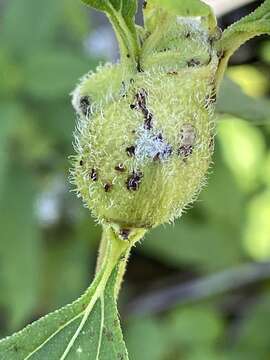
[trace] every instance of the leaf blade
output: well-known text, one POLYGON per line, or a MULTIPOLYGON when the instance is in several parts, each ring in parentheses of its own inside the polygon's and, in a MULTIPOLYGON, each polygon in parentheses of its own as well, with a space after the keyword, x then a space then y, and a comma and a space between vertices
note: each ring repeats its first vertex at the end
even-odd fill
POLYGON ((101 0, 82 0, 82 2, 89 6, 93 7, 94 9, 99 10, 105 12, 112 24, 119 42, 120 49, 122 60, 125 64, 129 59, 137 64, 139 57, 139 50, 140 48, 137 31, 135 24, 135 16, 137 9, 137 0, 107 0, 109 1, 101 0))
POLYGON ((221 85, 220 91, 216 107, 216 111, 220 114, 229 114, 243 119, 251 122, 255 124, 261 124, 269 122, 270 118, 270 102, 266 99, 258 98, 254 98, 245 94, 242 90, 239 85, 238 85, 227 77, 226 76, 221 85))
POLYGON ((219 66, 216 78, 217 87, 219 87, 220 83, 222 79, 229 60, 232 55, 239 47, 252 38, 264 34, 270 34, 270 0, 265 0, 263 4, 256 9, 255 11, 243 18, 233 24, 224 31, 222 37, 217 44, 217 50, 223 54, 219 66))
MULTIPOLYGON (((75 354, 80 355, 80 359, 106 360, 109 357, 105 354, 111 354, 116 353, 115 357, 110 358, 117 360, 118 353, 123 354, 123 359, 128 359, 118 317, 116 305, 116 300, 114 296, 118 273, 118 259, 126 248, 119 239, 113 239, 116 240, 109 243, 105 262, 103 267, 88 290, 86 291, 84 295, 73 303, 44 317, 30 325, 18 333, 0 341, 0 352, 2 360, 19 360, 23 359, 40 360, 46 359, 55 360, 74 359, 75 354), (104 332, 104 328, 102 320, 102 316, 104 320, 104 324, 108 324, 112 327, 110 319, 105 317, 113 315, 114 333, 117 335, 114 342, 110 341, 104 342, 103 338, 109 332, 104 332), (101 335, 97 337, 95 331, 99 324, 102 330, 101 335), (105 305, 102 310, 102 301, 105 305), (92 335, 92 341, 88 340, 92 335)), ((109 340, 112 336, 107 336, 109 340)))

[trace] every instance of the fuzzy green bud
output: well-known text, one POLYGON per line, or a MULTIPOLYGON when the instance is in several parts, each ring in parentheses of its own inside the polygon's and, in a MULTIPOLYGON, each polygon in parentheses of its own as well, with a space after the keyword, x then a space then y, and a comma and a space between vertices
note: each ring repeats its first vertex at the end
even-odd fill
POLYGON ((213 46, 213 36, 199 19, 176 17, 159 32, 155 31, 145 40, 142 53, 139 71, 128 71, 121 65, 106 65, 85 76, 74 92, 73 103, 78 115, 78 122, 75 145, 77 151, 72 175, 78 194, 100 222, 116 224, 123 229, 134 228, 149 228, 171 221, 180 216, 187 205, 195 199, 205 181, 205 177, 211 161, 214 132, 215 76, 218 64, 218 57, 213 46))

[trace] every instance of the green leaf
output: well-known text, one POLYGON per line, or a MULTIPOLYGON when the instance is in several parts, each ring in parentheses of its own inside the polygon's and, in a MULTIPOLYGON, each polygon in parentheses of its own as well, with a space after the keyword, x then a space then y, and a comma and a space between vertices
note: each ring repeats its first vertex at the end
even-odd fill
POLYGON ((135 16, 137 9, 137 0, 81 0, 86 4, 98 10, 102 11, 106 13, 113 26, 117 36, 119 42, 121 54, 123 62, 127 62, 127 57, 132 61, 137 64, 139 60, 139 50, 140 48, 137 31, 135 24, 135 16))
POLYGON ((261 124, 266 123, 270 121, 270 101, 266 99, 256 98, 249 96, 242 91, 241 87, 227 77, 226 76, 221 85, 220 92, 218 98, 216 109, 218 113, 223 114, 229 114, 252 122, 256 124, 261 124))
POLYGON ((35 0, 13 0, 7 2, 4 8, 4 12, 1 27, 1 40, 6 45, 20 57, 31 52, 35 49, 43 49, 52 39, 55 30, 59 20, 60 8, 60 2, 53 0, 48 0, 39 2, 35 0))
POLYGON ((84 59, 77 55, 65 50, 55 50, 48 52, 39 52, 32 55, 26 59, 24 70, 25 72, 25 77, 24 88, 26 92, 34 98, 41 99, 52 99, 66 97, 66 93, 71 92, 74 84, 80 76, 89 70, 89 65, 88 60, 84 59))
POLYGON ((167 329, 162 322, 154 317, 140 317, 129 321, 126 335, 127 343, 131 359, 140 360, 155 360, 164 359, 164 357, 168 352, 168 348, 171 344, 168 342, 167 329))
POLYGON ((175 345, 180 345, 183 349, 187 348, 192 351, 195 347, 217 345, 223 336, 224 326, 221 316, 213 306, 201 304, 196 304, 177 308, 170 313, 167 322, 167 332, 170 333, 175 345))
POLYGON ((238 240, 238 236, 233 233, 230 228, 224 226, 216 225, 212 223, 207 224, 182 219, 175 224, 174 228, 160 228, 152 230, 146 240, 141 250, 150 256, 168 265, 181 267, 184 265, 191 265, 202 271, 207 272, 216 271, 238 263, 240 261, 238 240))
POLYGON ((3 190, 4 185, 3 183, 5 175, 7 169, 8 155, 7 149, 9 136, 14 128, 17 120, 21 118, 20 108, 13 103, 6 103, 2 102, 0 110, 0 120, 1 118, 0 125, 0 199, 1 197, 1 193, 3 190))
POLYGON ((31 315, 37 304, 39 290, 39 286, 41 255, 41 241, 40 234, 34 212, 35 188, 33 177, 29 173, 29 169, 25 168, 19 159, 13 160, 9 157, 4 179, 2 183, 2 194, 0 197, 0 226, 1 230, 0 257, 1 278, 0 283, 0 302, 7 310, 9 328, 13 330, 24 323, 31 315))
POLYGON ((219 69, 217 73, 217 84, 219 84, 223 76, 228 63, 229 59, 236 50, 242 45, 250 39, 256 36, 264 34, 270 34, 270 0, 265 0, 265 2, 252 13, 235 23, 225 30, 221 39, 217 44, 218 50, 222 52, 223 56, 221 60, 219 65, 219 69))
POLYGON ((234 344, 233 349, 236 355, 234 359, 251 359, 249 360, 258 359, 268 359, 270 351, 269 323, 270 319, 270 293, 268 289, 261 295, 256 297, 249 307, 247 307, 238 325, 239 329, 237 335, 234 339, 234 344))
POLYGON ((127 353, 123 339, 118 317, 117 312, 115 295, 118 288, 118 275, 122 270, 120 257, 129 249, 130 244, 117 238, 112 229, 106 229, 104 238, 106 246, 104 256, 104 263, 91 286, 82 297, 73 303, 45 317, 30 325, 20 332, 0 342, 0 348, 1 360, 18 360, 25 359, 38 360, 47 359, 54 360, 75 359, 73 358, 100 360, 111 360, 128 359, 127 353))

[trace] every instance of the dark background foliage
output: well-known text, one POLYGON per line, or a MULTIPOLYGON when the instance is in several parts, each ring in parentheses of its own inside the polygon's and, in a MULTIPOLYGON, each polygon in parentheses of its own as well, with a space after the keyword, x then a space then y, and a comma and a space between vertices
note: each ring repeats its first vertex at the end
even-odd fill
MULTIPOLYGON (((270 358, 270 267, 268 262, 270 257, 270 121, 270 42, 269 37, 261 37, 253 40, 239 50, 232 60, 228 73, 229 80, 225 83, 219 102, 219 111, 223 113, 218 122, 218 132, 214 162, 209 175, 209 182, 196 204, 174 225, 161 227, 149 233, 144 241, 133 250, 120 299, 120 310, 131 359, 140 360, 203 360, 226 359, 265 360, 270 358)), ((103 16, 92 12, 77 1, 1 0, 0 5, 0 242, 0 336, 5 336, 43 315, 77 298, 88 285, 93 275, 96 254, 101 231, 73 193, 68 181, 70 163, 68 157, 73 153, 72 142, 75 119, 69 96, 79 77, 101 62, 117 60, 117 47, 110 26, 103 16)), ((259 1, 220 18, 220 26, 225 27, 258 6, 259 1)))

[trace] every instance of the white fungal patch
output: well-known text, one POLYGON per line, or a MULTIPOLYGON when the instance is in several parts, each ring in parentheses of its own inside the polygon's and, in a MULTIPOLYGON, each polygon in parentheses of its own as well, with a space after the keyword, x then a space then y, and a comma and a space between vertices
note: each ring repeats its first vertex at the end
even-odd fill
POLYGON ((194 17, 187 17, 177 16, 177 23, 183 25, 187 25, 185 26, 189 27, 195 31, 200 31, 202 27, 201 17, 200 16, 194 17))
POLYGON ((208 34, 207 29, 203 26, 202 19, 201 17, 184 17, 178 16, 177 19, 177 23, 184 26, 185 29, 188 34, 199 36, 206 44, 208 41, 208 34))
POLYGON ((153 160, 154 159, 164 160, 168 159, 172 152, 171 147, 162 137, 160 133, 148 130, 141 126, 137 132, 137 139, 135 145, 136 145, 135 150, 135 154, 136 160, 140 163, 144 162, 149 159, 153 160))

